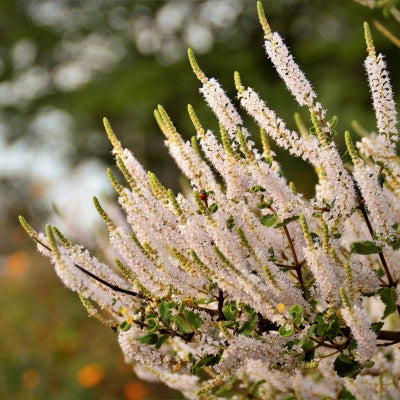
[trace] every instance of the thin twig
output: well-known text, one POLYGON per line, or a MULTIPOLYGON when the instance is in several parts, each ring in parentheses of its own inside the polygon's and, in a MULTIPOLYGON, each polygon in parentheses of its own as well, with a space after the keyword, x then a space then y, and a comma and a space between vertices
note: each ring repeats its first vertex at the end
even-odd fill
MULTIPOLYGON (((363 216, 371 236, 374 240, 373 232, 373 229, 367 212, 365 208, 362 200, 357 196, 358 207, 361 212, 363 216)), ((383 252, 382 251, 378 254, 380 259, 389 283, 389 286, 392 287, 396 285, 392 277, 384 256, 383 252)))

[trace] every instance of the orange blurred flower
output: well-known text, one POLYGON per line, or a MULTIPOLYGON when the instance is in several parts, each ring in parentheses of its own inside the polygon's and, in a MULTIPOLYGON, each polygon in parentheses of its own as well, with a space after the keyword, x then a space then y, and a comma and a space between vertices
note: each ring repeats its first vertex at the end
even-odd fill
POLYGON ((103 367, 98 364, 92 363, 94 364, 89 364, 81 368, 80 369, 77 374, 77 379, 80 385, 84 387, 92 387, 97 385, 103 380, 105 375, 105 371, 103 367))
POLYGON ((11 277, 16 278, 20 278, 25 271, 30 267, 31 263, 30 257, 26 252, 22 251, 17 251, 8 255, 5 261, 4 268, 5 274, 11 277))
POLYGON ((27 389, 32 390, 34 389, 40 384, 41 380, 41 375, 39 371, 31 368, 24 371, 21 378, 22 384, 23 387, 27 389))
POLYGON ((127 400, 144 400, 146 395, 147 395, 148 391, 145 385, 139 382, 138 382, 131 381, 124 385, 124 395, 127 400))

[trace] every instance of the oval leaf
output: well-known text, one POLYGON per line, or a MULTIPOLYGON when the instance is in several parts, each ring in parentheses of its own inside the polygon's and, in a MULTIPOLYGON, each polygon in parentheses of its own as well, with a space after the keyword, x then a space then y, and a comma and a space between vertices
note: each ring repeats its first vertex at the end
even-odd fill
POLYGON ((356 241, 350 244, 350 249, 351 253, 364 255, 375 254, 379 253, 382 251, 381 247, 375 244, 374 242, 370 241, 356 241))

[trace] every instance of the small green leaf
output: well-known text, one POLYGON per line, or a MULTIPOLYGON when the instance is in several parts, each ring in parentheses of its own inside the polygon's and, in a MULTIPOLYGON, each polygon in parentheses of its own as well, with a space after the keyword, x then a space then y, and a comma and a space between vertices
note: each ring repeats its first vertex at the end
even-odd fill
POLYGON ((211 214, 216 212, 218 209, 218 205, 215 203, 211 204, 208 208, 208 209, 211 214))
POLYGON ((259 209, 263 209, 269 206, 267 204, 265 201, 260 201, 262 202, 257 203, 256 207, 259 209))
POLYGON ((238 326, 238 322, 236 321, 222 321, 225 327, 226 326, 228 328, 232 328, 236 326, 238 326))
POLYGON ((374 242, 370 241, 355 241, 350 244, 350 249, 351 253, 364 255, 375 254, 379 253, 382 251, 381 247, 375 244, 374 242))
POLYGON ((333 116, 329 121, 328 124, 329 130, 330 130, 334 129, 337 125, 338 121, 338 117, 337 116, 333 116))
POLYGON ((326 334, 328 338, 332 340, 339 334, 340 330, 340 322, 337 315, 333 313, 329 319, 329 322, 326 329, 326 334))
POLYGON ((395 250, 396 250, 400 249, 400 238, 397 238, 393 240, 387 243, 395 250))
POLYGON ((313 324, 308 330, 305 335, 305 336, 302 337, 301 340, 299 340, 298 344, 301 346, 303 346, 308 340, 314 332, 316 328, 316 324, 313 324))
POLYGON ((237 391, 223 387, 221 387, 214 393, 217 397, 221 397, 225 399, 230 399, 236 395, 237 393, 237 391))
POLYGON ((287 218, 282 221, 282 222, 278 223, 273 227, 275 228, 280 228, 290 223, 291 222, 296 220, 299 219, 299 216, 293 216, 288 218, 287 218))
POLYGON ((263 187, 259 185, 256 185, 252 187, 251 186, 250 191, 254 193, 261 191, 261 192, 265 192, 265 189, 263 187))
POLYGON ((325 206, 329 209, 330 209, 334 206, 335 200, 335 198, 330 204, 327 199, 323 198, 322 201, 325 206))
POLYGON ((334 369, 338 376, 343 378, 346 377, 352 377, 356 375, 359 371, 360 369, 360 364, 356 361, 348 356, 344 354, 341 354, 335 359, 334 364, 334 369))
POLYGON ((325 320, 323 316, 324 315, 319 314, 315 317, 314 321, 316 324, 316 336, 321 338, 325 331, 325 320))
POLYGON ((177 309, 178 314, 182 313, 185 308, 185 303, 182 299, 179 304, 178 311, 177 309))
POLYGON ((229 231, 230 229, 230 232, 233 228, 235 224, 233 216, 230 216, 226 222, 226 225, 229 231))
POLYGON ((299 305, 293 305, 289 310, 289 314, 292 318, 292 320, 295 326, 299 327, 301 325, 302 319, 303 308, 299 305))
POLYGON ((193 332, 192 328, 189 325, 181 316, 177 315, 175 315, 172 319, 179 329, 185 333, 189 333, 193 332))
POLYGON ((346 150, 341 157, 342 160, 344 164, 352 162, 352 159, 348 150, 346 150))
POLYGON ((378 183, 381 188, 382 188, 386 178, 386 174, 382 173, 381 172, 378 176, 378 183))
POLYGON ((348 391, 346 387, 343 387, 339 393, 339 395, 338 400, 356 400, 356 398, 348 391))
POLYGON ((220 350, 216 355, 210 354, 208 354, 204 356, 198 361, 194 364, 191 366, 190 371, 192 374, 196 374, 198 369, 199 369, 203 367, 212 366, 218 364, 221 359, 223 354, 223 350, 220 350))
POLYGON ((319 244, 320 242, 320 238, 318 234, 314 232, 310 232, 310 236, 312 240, 313 243, 315 244, 315 243, 319 244))
POLYGON ((275 256, 274 249, 271 245, 268 249, 268 252, 269 256, 268 261, 275 262, 276 260, 275 256))
POLYGON ((238 378, 234 376, 233 378, 229 380, 226 384, 216 390, 214 394, 218 397, 231 398, 237 393, 236 391, 232 390, 232 387, 237 380, 238 378))
POLYGON ((254 313, 252 314, 250 314, 248 320, 239 328, 238 333, 242 334, 245 336, 250 336, 251 333, 254 332, 255 327, 257 322, 256 314, 254 313))
POLYGON ((293 326, 288 328, 287 329, 286 324, 281 326, 280 327, 278 331, 280 336, 284 337, 288 337, 293 335, 295 331, 293 326))
POLYGON ((158 307, 158 311, 163 322, 167 324, 169 323, 172 317, 172 314, 171 309, 175 304, 173 301, 171 306, 171 302, 162 301, 159 305, 158 307))
POLYGON ((264 379, 262 379, 255 382, 250 386, 249 393, 250 394, 255 397, 259 397, 259 393, 258 392, 259 386, 265 382, 267 381, 264 379))
POLYGON ((351 352, 355 350, 356 350, 358 345, 356 340, 355 339, 351 339, 347 347, 347 350, 351 352))
POLYGON ((153 333, 149 333, 145 335, 140 337, 136 337, 135 339, 140 340, 138 341, 142 344, 149 345, 154 345, 157 343, 158 339, 158 338, 157 334, 153 333))
POLYGON ((147 332, 155 332, 158 328, 159 324, 157 319, 155 318, 149 318, 151 319, 146 319, 147 326, 146 329, 147 332))
POLYGON ((384 322, 380 321, 379 322, 375 322, 371 324, 371 328, 376 335, 378 335, 384 324, 384 322))
POLYGON ((270 157, 263 157, 262 160, 264 162, 270 166, 272 165, 273 159, 270 157))
POLYGON ((261 224, 268 227, 272 227, 275 223, 277 219, 277 216, 274 214, 269 214, 261 216, 260 221, 261 224))
POLYGON ((385 305, 384 315, 383 313, 382 319, 386 318, 389 315, 397 310, 396 299, 397 301, 397 296, 396 291, 394 287, 388 288, 390 287, 386 287, 378 290, 378 293, 382 301, 385 305))
POLYGON ((199 314, 193 311, 189 310, 190 311, 184 310, 183 313, 188 321, 195 330, 198 330, 201 326, 203 323, 203 322, 199 314))
POLYGON ((303 353, 301 359, 306 362, 309 362, 313 360, 315 355, 315 350, 311 350, 315 345, 315 343, 311 340, 306 340, 302 345, 303 353))
POLYGON ((165 341, 170 337, 168 334, 163 334, 159 336, 158 335, 157 343, 156 341, 155 347, 157 350, 160 349, 160 348, 165 341))
POLYGON ((255 311, 252 307, 247 304, 243 303, 239 303, 240 306, 244 313, 245 312, 247 314, 254 314, 255 312, 255 311))
POLYGON ((228 321, 234 321, 238 312, 238 307, 237 309, 236 303, 232 302, 228 303, 227 303, 222 307, 222 311, 224 315, 228 321))
POLYGON ((126 321, 124 321, 120 323, 119 328, 122 331, 127 331, 131 328, 131 324, 130 324, 126 321))

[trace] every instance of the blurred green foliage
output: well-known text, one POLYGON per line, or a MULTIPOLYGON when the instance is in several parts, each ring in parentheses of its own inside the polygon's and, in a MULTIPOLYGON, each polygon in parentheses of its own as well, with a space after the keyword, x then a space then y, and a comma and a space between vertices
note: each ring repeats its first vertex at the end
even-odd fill
POLYGON ((28 254, 20 251, 10 255, 4 265, 3 274, 0 278, 0 302, 2 309, 0 316, 0 398, 6 400, 10 399, 27 400, 45 400, 49 399, 66 400, 74 399, 87 400, 127 400, 178 399, 182 398, 177 392, 170 390, 163 385, 154 384, 145 386, 145 395, 139 396, 139 389, 144 386, 135 377, 131 367, 125 363, 117 342, 117 334, 110 329, 105 328, 99 321, 89 318, 77 296, 61 287, 49 263, 38 255, 29 258, 28 254), (133 383, 139 384, 136 397, 129 392, 129 386, 133 383))
MULTIPOLYGON (((110 25, 108 19, 114 8, 124 7, 135 19, 143 16, 154 17, 167 2, 147 1, 126 1, 102 2, 103 6, 92 10, 91 25, 70 32, 52 27, 35 25, 24 10, 35 4, 33 0, 20 1, 20 7, 12 7, 7 1, 2 6, 4 23, 1 29, 3 56, 19 40, 28 37, 38 46, 37 63, 51 72, 60 62, 54 55, 60 42, 71 34, 85 39, 90 33, 119 36, 126 48, 126 55, 108 71, 102 71, 86 84, 67 92, 52 86, 49 91, 26 103, 2 108, 3 117, 9 125, 7 139, 12 142, 21 139, 34 140, 29 128, 30 120, 41 110, 51 106, 62 109, 72 116, 74 122, 71 136, 73 151, 69 154, 72 167, 90 157, 99 157, 111 164, 110 150, 101 125, 102 116, 107 116, 124 145, 133 150, 146 167, 156 171, 166 185, 177 188, 177 172, 163 147, 161 135, 151 113, 158 103, 163 105, 184 137, 188 138, 195 133, 186 112, 186 103, 192 103, 205 127, 217 128, 215 121, 198 92, 199 85, 185 58, 169 65, 158 63, 155 55, 143 55, 138 51, 128 33, 110 25)), ((279 31, 319 95, 319 100, 328 110, 328 115, 339 115, 338 132, 342 135, 343 131, 350 128, 351 119, 358 119, 369 129, 374 129, 374 120, 366 78, 362 65, 365 53, 362 25, 364 20, 378 19, 394 32, 398 31, 398 24, 390 18, 384 18, 381 10, 370 10, 348 0, 339 0, 330 2, 294 0, 264 0, 264 6, 272 28, 279 31)), ((242 12, 230 28, 231 34, 220 37, 216 34, 213 48, 206 54, 198 56, 198 60, 207 75, 218 78, 226 90, 234 97, 233 72, 239 70, 244 84, 254 87, 274 110, 293 128, 293 114, 297 107, 268 61, 263 49, 263 35, 257 19, 254 1, 240 1, 242 12)), ((374 39, 377 47, 390 61, 388 66, 394 82, 398 81, 400 71, 395 67, 399 61, 399 53, 387 39, 375 30, 374 39)), ((19 74, 6 62, 1 79, 8 79, 19 74)), ((304 189, 309 195, 312 191, 312 185, 305 185, 304 189)), ((286 167, 290 176, 293 170, 289 161, 286 167)), ((72 56, 64 62, 75 61, 72 56)), ((298 190, 302 189, 301 176, 298 190)), ((302 115, 307 122, 310 116, 302 115)))

